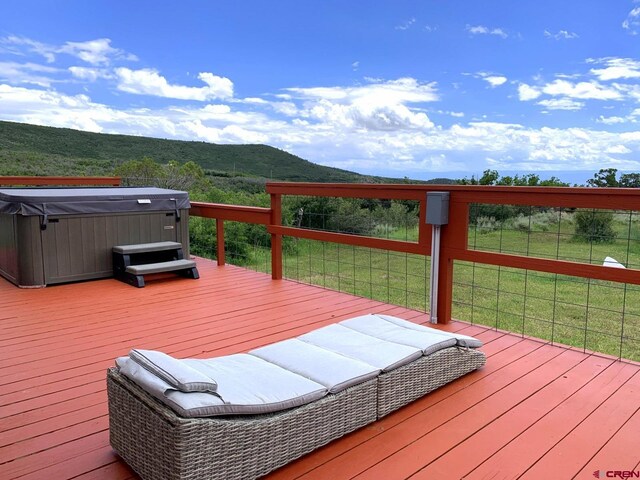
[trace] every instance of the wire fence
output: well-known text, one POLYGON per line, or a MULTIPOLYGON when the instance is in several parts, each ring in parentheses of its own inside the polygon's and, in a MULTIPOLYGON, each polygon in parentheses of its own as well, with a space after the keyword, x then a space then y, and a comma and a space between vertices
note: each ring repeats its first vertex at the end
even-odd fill
MULTIPOLYGON (((454 318, 541 339, 634 360, 640 360, 640 286, 468 262, 456 261, 454 271, 454 296, 452 313, 454 318)), ((612 211, 474 204, 470 208, 469 221, 468 248, 472 249, 601 265, 606 261, 618 268, 640 268, 640 216, 637 212, 620 210, 612 211)), ((283 273, 286 278, 422 311, 429 311, 430 257, 312 240, 283 237, 283 273)), ((416 202, 328 198, 287 196, 283 200, 283 225, 414 242, 418 239, 418 207, 416 202)), ((270 236, 264 226, 225 222, 225 233, 227 262, 267 273, 271 270, 270 236)), ((191 233, 194 253, 213 258, 216 250, 214 222, 206 219, 193 219, 200 223, 191 233), (193 245, 194 236, 209 241, 207 248, 193 245)))
MULTIPOLYGON (((472 322, 572 346, 640 361, 640 286, 628 284, 465 262, 455 262, 453 316, 472 322)), ((469 248, 473 249, 610 266, 614 268, 640 268, 640 215, 633 211, 583 210, 521 206, 474 204, 470 210, 469 248)))

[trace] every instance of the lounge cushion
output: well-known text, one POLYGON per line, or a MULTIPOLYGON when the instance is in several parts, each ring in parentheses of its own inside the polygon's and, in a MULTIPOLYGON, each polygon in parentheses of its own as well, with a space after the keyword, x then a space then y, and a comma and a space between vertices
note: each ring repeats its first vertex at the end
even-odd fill
POLYGON ((217 392, 195 392, 185 393, 172 388, 169 384, 128 358, 119 358, 118 363, 121 373, 132 380, 156 398, 169 406, 184 417, 199 417, 242 414, 263 414, 288 409, 318 400, 327 394, 327 389, 322 385, 254 356, 246 354, 239 354, 204 360, 190 360, 189 363, 198 362, 200 371, 216 379, 218 385, 217 392))
POLYGON ((380 373, 380 369, 358 360, 341 355, 337 353, 297 339, 290 339, 256 349, 248 353, 303 376, 323 385, 332 393, 337 393, 349 387, 366 381, 375 377, 380 373))
POLYGON ((473 337, 456 333, 452 333, 421 325, 396 317, 382 314, 378 314, 377 316, 399 326, 417 331, 427 331, 445 336, 453 336, 456 340, 458 346, 470 348, 479 348, 483 345, 482 341, 473 337))
POLYGON ((340 322, 339 324, 368 335, 385 340, 418 348, 426 355, 433 353, 441 349, 456 345, 474 348, 483 345, 479 340, 463 335, 446 332, 417 324, 392 316, 376 314, 369 314, 340 322))
POLYGON ((216 392, 217 388, 217 384, 215 380, 197 370, 197 366, 193 368, 189 366, 188 361, 182 360, 178 360, 164 353, 156 351, 148 350, 135 349, 130 351, 129 356, 132 360, 150 372, 161 378, 172 387, 183 392, 216 392))
POLYGON ((334 352, 349 358, 355 359, 373 366, 385 372, 392 370, 408 363, 422 356, 422 350, 418 348, 380 339, 357 331, 340 324, 334 324, 305 334, 297 338, 300 340, 334 352))

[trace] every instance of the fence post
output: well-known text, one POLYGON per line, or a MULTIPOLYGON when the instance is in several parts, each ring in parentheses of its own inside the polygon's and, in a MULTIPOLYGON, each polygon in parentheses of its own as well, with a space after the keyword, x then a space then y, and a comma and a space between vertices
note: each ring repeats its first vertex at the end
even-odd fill
POLYGON ((225 265, 225 249, 224 226, 224 220, 218 218, 216 221, 216 227, 217 249, 217 265, 221 266, 225 265))
MULTIPOLYGON (((276 234, 271 234, 271 248, 272 270, 272 279, 277 280, 282 279, 282 235, 276 234)), ((279 226, 282 223, 281 194, 271 194, 271 225, 279 226)))
POLYGON ((449 223, 441 228, 441 252, 439 264, 438 299, 437 313, 438 323, 447 323, 451 320, 452 314, 454 261, 452 249, 463 250, 467 249, 468 237, 469 203, 460 201, 456 201, 456 191, 451 192, 449 215, 449 223))

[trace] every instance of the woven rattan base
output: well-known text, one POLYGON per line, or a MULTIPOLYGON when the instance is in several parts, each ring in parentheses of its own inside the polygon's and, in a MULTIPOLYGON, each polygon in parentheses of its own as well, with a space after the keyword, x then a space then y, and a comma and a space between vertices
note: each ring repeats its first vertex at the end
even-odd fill
POLYGON ((450 347, 421 358, 390 372, 381 374, 378 378, 378 419, 440 387, 484 365, 487 357, 481 351, 456 347, 450 347))
POLYGON ((301 407, 269 415, 188 419, 178 416, 112 368, 107 373, 109 404, 110 440, 115 451, 144 479, 218 479, 222 480, 251 479, 264 475, 329 442, 376 420, 376 398, 377 380, 375 379, 301 407))

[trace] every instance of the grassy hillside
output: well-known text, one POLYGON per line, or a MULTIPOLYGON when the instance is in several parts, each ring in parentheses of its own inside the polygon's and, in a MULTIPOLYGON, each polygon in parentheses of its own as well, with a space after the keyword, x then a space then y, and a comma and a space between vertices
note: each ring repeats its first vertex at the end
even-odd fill
POLYGON ((134 136, 91 133, 74 130, 0 121, 0 175, 111 175, 114 167, 123 162, 147 156, 162 164, 175 159, 180 162, 193 161, 199 164, 207 171, 233 173, 250 176, 295 181, 346 182, 381 181, 379 178, 365 176, 349 171, 317 165, 284 151, 265 145, 219 145, 202 142, 169 140, 134 136))

